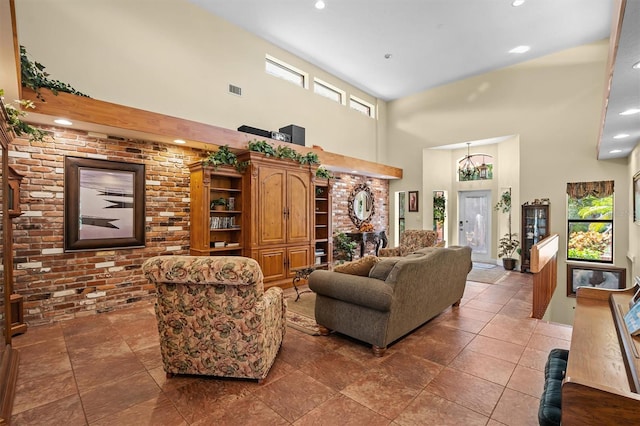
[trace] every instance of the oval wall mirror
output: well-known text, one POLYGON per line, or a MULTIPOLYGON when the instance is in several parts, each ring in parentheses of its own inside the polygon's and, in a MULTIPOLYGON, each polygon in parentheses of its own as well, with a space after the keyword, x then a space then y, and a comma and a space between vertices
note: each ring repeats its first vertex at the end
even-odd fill
POLYGON ((370 187, 365 184, 359 184, 354 188, 349 197, 348 202, 348 214, 355 226, 359 228, 363 224, 369 222, 372 218, 375 211, 374 197, 370 187))

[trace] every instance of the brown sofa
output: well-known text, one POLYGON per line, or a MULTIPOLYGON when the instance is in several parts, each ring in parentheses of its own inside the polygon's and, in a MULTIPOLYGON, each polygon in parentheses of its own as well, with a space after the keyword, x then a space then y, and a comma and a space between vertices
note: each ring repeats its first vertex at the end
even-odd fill
POLYGON ((404 256, 417 250, 427 247, 432 247, 438 244, 437 240, 438 236, 436 231, 430 230, 405 230, 400 236, 400 243, 398 247, 388 248, 381 248, 379 251, 379 256, 383 257, 404 256))
POLYGON ((323 270, 314 271, 309 278, 309 286, 316 294, 315 317, 324 335, 333 330, 371 344, 375 355, 382 356, 388 345, 422 325, 450 306, 457 306, 463 296, 467 275, 472 267, 470 247, 453 246, 449 248, 427 247, 403 257, 382 258, 370 269, 368 277, 323 270))

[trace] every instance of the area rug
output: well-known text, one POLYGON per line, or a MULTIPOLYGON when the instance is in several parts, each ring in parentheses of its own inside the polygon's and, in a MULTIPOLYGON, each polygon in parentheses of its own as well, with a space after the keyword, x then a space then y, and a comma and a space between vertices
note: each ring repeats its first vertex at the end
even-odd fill
MULTIPOLYGON (((318 326, 316 324, 314 312, 316 295, 312 292, 303 293, 297 301, 295 301, 296 297, 295 291, 288 289, 285 292, 285 297, 287 301, 287 326, 311 335, 320 335, 318 326)), ((306 288, 302 287, 301 290, 307 290, 306 288)))
POLYGON ((501 280, 507 275, 507 271, 502 268, 501 266, 493 265, 495 267, 489 268, 483 266, 489 264, 484 264, 478 267, 474 261, 474 265, 467 277, 467 281, 472 281, 492 284, 496 284, 501 280))

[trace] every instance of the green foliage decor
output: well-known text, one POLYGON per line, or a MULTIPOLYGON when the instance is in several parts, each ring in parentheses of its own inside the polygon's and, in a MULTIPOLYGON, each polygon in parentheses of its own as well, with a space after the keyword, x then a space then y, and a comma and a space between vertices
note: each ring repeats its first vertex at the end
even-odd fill
POLYGON ((303 155, 288 146, 280 145, 276 148, 270 143, 264 140, 261 141, 256 140, 248 142, 248 150, 261 153, 268 157, 271 157, 295 161, 303 165, 307 164, 311 165, 320 164, 317 154, 312 152, 303 155))
POLYGON ((433 198, 433 217, 434 221, 439 224, 443 224, 446 217, 446 200, 444 196, 445 195, 437 194, 433 198))
POLYGON ((341 260, 341 264, 344 260, 351 261, 353 257, 353 254, 358 244, 354 241, 343 232, 337 232, 334 236, 334 246, 335 258, 341 260))
POLYGON ((45 66, 36 61, 32 61, 28 58, 26 48, 20 45, 21 78, 22 86, 29 88, 35 91, 37 98, 44 102, 45 100, 40 90, 42 88, 50 89, 55 96, 60 92, 64 92, 85 97, 90 97, 78 91, 69 85, 58 80, 52 80, 48 78, 50 74, 45 71, 45 66))
POLYGON ((203 160, 203 164, 206 165, 213 166, 216 170, 218 166, 225 165, 233 166, 238 172, 243 172, 246 168, 250 162, 239 162, 236 154, 229 149, 228 144, 220 147, 217 151, 209 152, 207 158, 203 160))
POLYGON ((511 233, 512 228, 511 211, 512 206, 511 201, 511 188, 502 193, 500 199, 494 207, 495 210, 508 214, 508 233, 501 238, 498 243, 498 256, 500 257, 511 258, 518 248, 520 243, 517 237, 517 233, 511 233))
POLYGON ((330 172, 330 171, 325 168, 321 166, 316 171, 316 177, 323 179, 332 179, 336 177, 330 172))
MULTIPOLYGON (((28 109, 35 109, 33 102, 26 100, 18 100, 13 103, 5 104, 5 108, 8 116, 8 127, 17 137, 28 136, 30 142, 43 142, 47 136, 50 136, 50 134, 40 129, 34 127, 22 120, 22 118, 28 114, 23 110, 28 109), (19 108, 13 104, 16 104, 22 108, 19 108)), ((0 97, 4 96, 4 90, 0 88, 0 97)))

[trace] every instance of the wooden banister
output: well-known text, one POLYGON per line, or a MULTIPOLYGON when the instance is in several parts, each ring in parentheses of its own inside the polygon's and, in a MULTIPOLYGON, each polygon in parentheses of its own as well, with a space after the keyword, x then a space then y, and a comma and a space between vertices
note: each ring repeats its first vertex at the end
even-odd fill
POLYGON ((553 234, 534 245, 531 249, 531 265, 530 270, 534 274, 533 285, 533 302, 532 317, 539 319, 543 317, 555 290, 557 282, 557 262, 558 244, 559 238, 558 234, 553 234))

